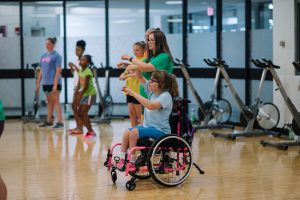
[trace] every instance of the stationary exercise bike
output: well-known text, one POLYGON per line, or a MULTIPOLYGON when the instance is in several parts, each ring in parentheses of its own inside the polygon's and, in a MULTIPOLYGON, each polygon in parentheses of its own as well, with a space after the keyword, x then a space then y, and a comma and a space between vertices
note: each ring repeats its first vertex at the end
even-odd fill
MULTIPOLYGON (((277 142, 265 141, 263 140, 260 142, 263 147, 267 146, 274 147, 280 150, 287 150, 289 146, 300 146, 300 114, 291 100, 287 94, 277 73, 276 70, 280 68, 280 66, 277 66, 273 64, 271 60, 262 59, 262 61, 261 61, 257 59, 255 61, 256 65, 266 70, 270 71, 277 86, 276 92, 278 90, 279 90, 289 110, 293 117, 292 123, 291 127, 294 133, 294 134, 298 136, 296 141, 290 142, 277 142)), ((293 62, 292 64, 296 70, 300 70, 300 62, 293 62)))
MULTIPOLYGON (((44 118, 43 120, 39 114, 39 110, 41 105, 40 106, 39 97, 39 91, 35 91, 35 93, 34 97, 32 110, 28 111, 27 115, 23 117, 22 116, 23 122, 24 123, 40 123, 46 120, 44 118)), ((40 67, 39 63, 35 63, 31 65, 34 70, 35 82, 37 81, 40 71, 40 67)), ((42 104, 45 105, 46 105, 46 103, 42 104)))
POLYGON ((281 134, 271 131, 267 131, 277 126, 280 116, 278 108, 272 103, 263 103, 260 98, 262 91, 263 87, 263 83, 265 79, 267 71, 268 70, 264 69, 261 78, 255 101, 253 105, 248 107, 242 101, 240 97, 237 93, 225 69, 229 67, 224 60, 216 59, 213 61, 206 59, 206 63, 211 66, 218 68, 221 72, 227 84, 227 86, 230 90, 234 98, 241 113, 240 118, 241 123, 246 125, 245 130, 241 132, 225 133, 221 133, 213 132, 212 134, 216 137, 220 137, 228 139, 234 140, 238 137, 260 136, 265 135, 273 135, 278 136, 281 134), (254 130, 255 124, 257 122, 263 130, 254 130))
POLYGON ((233 128, 233 126, 224 125, 227 121, 228 122, 231 116, 231 112, 232 112, 230 103, 225 99, 219 98, 216 97, 216 93, 218 81, 220 76, 220 70, 218 69, 216 73, 215 80, 214 88, 213 92, 210 97, 210 100, 204 103, 198 93, 195 89, 192 82, 191 81, 189 74, 187 70, 188 65, 178 59, 176 59, 176 62, 178 62, 174 64, 180 68, 186 80, 186 82, 190 89, 196 101, 196 103, 198 107, 198 113, 199 121, 200 121, 204 122, 199 126, 195 126, 196 129, 215 128, 233 128))
POLYGON ((103 65, 101 62, 101 68, 106 70, 105 71, 105 89, 103 95, 99 84, 98 78, 97 67, 92 63, 90 66, 93 72, 96 85, 97 92, 99 96, 99 104, 98 117, 91 119, 92 122, 97 123, 110 123, 113 110, 113 101, 112 97, 109 92, 109 74, 112 67, 108 66, 106 66, 105 69, 103 65))

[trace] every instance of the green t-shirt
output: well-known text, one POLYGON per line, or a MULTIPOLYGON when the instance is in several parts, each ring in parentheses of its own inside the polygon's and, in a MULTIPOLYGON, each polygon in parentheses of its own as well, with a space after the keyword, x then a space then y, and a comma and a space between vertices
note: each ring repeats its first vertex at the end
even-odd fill
POLYGON ((84 69, 79 70, 79 77, 80 87, 83 88, 85 83, 85 79, 86 77, 90 77, 89 80, 88 87, 84 93, 83 96, 91 96, 96 95, 96 91, 94 86, 93 83, 93 74, 90 68, 85 68, 87 69, 82 70, 84 69))
MULTIPOLYGON (((168 54, 163 52, 163 53, 158 54, 157 56, 153 56, 150 60, 149 63, 150 63, 158 70, 166 70, 170 75, 172 72, 174 64, 172 60, 170 58, 168 54)), ((142 75, 147 79, 145 80, 149 80, 152 74, 152 72, 142 72, 142 75)), ((147 98, 147 94, 145 93, 144 88, 141 84, 140 86, 140 93, 143 97, 147 98)))
POLYGON ((0 121, 4 121, 5 119, 5 115, 4 110, 1 99, 0 101, 0 121))

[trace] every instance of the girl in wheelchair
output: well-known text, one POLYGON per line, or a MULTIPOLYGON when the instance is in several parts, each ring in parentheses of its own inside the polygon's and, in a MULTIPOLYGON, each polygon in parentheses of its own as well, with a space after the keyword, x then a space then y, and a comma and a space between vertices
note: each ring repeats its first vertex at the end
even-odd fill
MULTIPOLYGON (((178 86, 175 75, 169 75, 167 71, 163 70, 154 71, 149 81, 144 78, 139 70, 135 70, 135 74, 138 79, 143 86, 146 93, 148 95, 148 99, 133 91, 125 85, 122 90, 136 99, 145 107, 144 114, 144 122, 142 126, 138 126, 131 128, 125 130, 123 135, 121 148, 121 152, 120 159, 117 166, 120 169, 124 168, 125 159, 125 155, 128 148, 130 149, 136 146, 138 139, 147 137, 151 138, 156 139, 166 134, 171 133, 171 130, 169 121, 170 115, 172 111, 173 105, 173 98, 178 96, 178 86)), ((131 156, 129 165, 134 165, 136 160, 135 155, 131 156)))
POLYGON ((145 91, 148 95, 148 100, 125 86, 122 90, 137 99, 145 107, 144 114, 145 115, 143 126, 138 126, 125 130, 123 135, 122 142, 114 144, 108 151, 104 164, 110 172, 113 183, 117 181, 117 174, 116 170, 125 171, 126 176, 130 175, 133 177, 126 182, 126 188, 131 191, 135 189, 136 185, 135 180, 151 178, 160 185, 168 187, 173 187, 182 183, 186 180, 190 173, 193 165, 195 165, 201 175, 205 173, 193 162, 191 146, 194 133, 194 129, 191 124, 186 111, 187 105, 191 101, 178 97, 178 84, 174 75, 170 75, 165 71, 154 71, 148 83, 143 77, 140 72, 136 70, 135 74, 144 87, 145 91), (117 156, 114 153, 117 146, 121 148, 121 155, 117 156), (136 153, 138 154, 136 159, 136 153))

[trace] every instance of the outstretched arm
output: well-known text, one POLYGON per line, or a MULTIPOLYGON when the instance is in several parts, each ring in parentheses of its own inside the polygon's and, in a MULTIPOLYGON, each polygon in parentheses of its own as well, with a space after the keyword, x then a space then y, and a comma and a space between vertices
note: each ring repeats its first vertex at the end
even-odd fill
POLYGON ((131 90, 129 87, 125 86, 124 86, 122 90, 128 94, 128 95, 132 96, 137 100, 146 108, 150 110, 155 110, 161 108, 161 106, 160 102, 156 101, 152 101, 131 90))
POLYGON ((128 55, 123 55, 122 54, 121 59, 130 61, 132 63, 138 67, 138 69, 144 72, 151 72, 156 71, 156 69, 153 64, 149 63, 146 63, 135 58, 131 57, 128 55))

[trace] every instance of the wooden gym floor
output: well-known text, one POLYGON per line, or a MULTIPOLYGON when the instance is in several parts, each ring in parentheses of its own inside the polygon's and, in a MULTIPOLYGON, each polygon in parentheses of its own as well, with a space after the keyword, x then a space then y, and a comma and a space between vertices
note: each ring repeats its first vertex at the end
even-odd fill
POLYGON ((70 126, 75 124, 66 122, 66 129, 58 132, 50 129, 38 129, 35 124, 24 124, 20 121, 7 121, 5 129, 0 142, 0 169, 1 175, 8 188, 8 199, 15 200, 23 199, 32 200, 43 200, 47 199, 56 200, 64 199, 69 200, 112 199, 191 199, 212 200, 216 199, 225 200, 241 199, 272 200, 300 199, 300 164, 299 147, 291 148, 287 151, 280 151, 275 149, 261 147, 259 143, 260 139, 268 139, 267 137, 247 138, 240 138, 235 141, 230 141, 212 137, 209 131, 197 132, 193 144, 194 161, 205 170, 205 175, 201 175, 193 168, 191 175, 183 185, 173 188, 164 188, 155 183, 152 179, 137 182, 137 188, 131 192, 126 190, 125 183, 128 178, 119 172, 116 186, 112 184, 109 173, 103 166, 107 150, 110 145, 120 140, 123 130, 129 126, 129 121, 113 121, 111 125, 94 125, 97 135, 96 142, 83 142, 79 136, 69 136, 65 131, 70 126))

